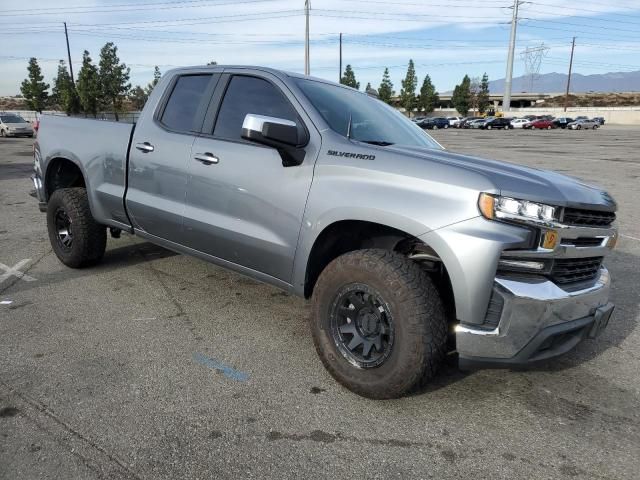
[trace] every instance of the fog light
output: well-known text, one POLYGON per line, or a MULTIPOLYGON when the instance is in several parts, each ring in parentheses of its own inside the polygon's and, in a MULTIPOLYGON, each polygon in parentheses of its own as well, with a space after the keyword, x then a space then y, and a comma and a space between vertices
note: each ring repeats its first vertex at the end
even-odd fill
POLYGON ((608 240, 606 246, 610 249, 611 249, 615 248, 618 238, 618 234, 616 230, 608 240))

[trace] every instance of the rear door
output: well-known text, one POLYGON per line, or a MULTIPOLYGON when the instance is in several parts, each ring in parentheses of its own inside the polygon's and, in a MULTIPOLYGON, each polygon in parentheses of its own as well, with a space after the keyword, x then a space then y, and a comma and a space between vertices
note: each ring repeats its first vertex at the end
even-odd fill
POLYGON ((184 202, 189 170, 192 144, 201 128, 205 113, 219 74, 208 72, 176 75, 166 89, 163 97, 155 111, 144 112, 135 130, 129 157, 128 188, 126 198, 128 212, 135 227, 157 237, 182 244, 184 202))
POLYGON ((192 248, 240 266, 289 282, 291 278, 296 247, 320 142, 319 136, 291 93, 278 77, 268 73, 243 70, 228 74, 226 69, 217 90, 201 137, 194 142, 190 164, 190 175, 187 187, 185 218, 185 239, 192 248), (241 137, 242 126, 245 116, 250 113, 291 120, 310 131, 312 139, 305 149, 305 159, 301 165, 284 167, 281 156, 276 149, 247 141, 241 137), (198 159, 204 156, 215 157, 215 163, 203 162, 198 159))

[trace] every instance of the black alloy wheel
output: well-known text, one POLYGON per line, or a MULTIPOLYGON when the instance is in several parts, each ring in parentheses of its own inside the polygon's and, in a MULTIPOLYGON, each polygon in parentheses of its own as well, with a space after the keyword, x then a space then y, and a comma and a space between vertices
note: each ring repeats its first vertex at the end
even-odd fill
POLYGON ((56 239, 59 247, 63 250, 68 252, 71 251, 73 243, 73 236, 72 223, 70 218, 66 211, 60 206, 56 211, 54 220, 56 233, 57 233, 56 239))
POLYGON ((365 284, 351 284, 345 286, 337 293, 331 308, 331 334, 338 350, 350 364, 360 368, 372 368, 380 366, 389 356, 392 350, 394 342, 394 325, 389 305, 381 298, 380 294, 365 284))

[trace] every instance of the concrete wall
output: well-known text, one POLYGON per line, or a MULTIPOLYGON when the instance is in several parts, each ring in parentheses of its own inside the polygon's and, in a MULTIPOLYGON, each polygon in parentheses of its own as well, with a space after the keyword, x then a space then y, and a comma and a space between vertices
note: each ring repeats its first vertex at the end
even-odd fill
MULTIPOLYGON (((3 110, 3 113, 13 113, 19 115, 26 120, 32 122, 39 118, 40 114, 34 111, 16 110, 3 110)), ((127 112, 119 114, 120 121, 126 123, 132 123, 136 122, 140 115, 140 112, 127 112)), ((99 113, 96 119, 105 120, 115 120, 114 114, 109 112, 99 113)), ((60 115, 67 115, 63 112, 57 111, 44 111, 43 114, 60 115)), ((93 118, 92 116, 87 118, 93 118)))

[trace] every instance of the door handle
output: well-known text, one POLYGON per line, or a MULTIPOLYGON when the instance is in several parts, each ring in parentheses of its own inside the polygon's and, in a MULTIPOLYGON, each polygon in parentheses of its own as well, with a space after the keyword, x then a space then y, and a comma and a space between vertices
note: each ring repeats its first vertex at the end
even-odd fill
POLYGON ((149 153, 154 151, 154 146, 149 143, 150 142, 145 142, 141 143, 136 143, 135 148, 145 153, 149 153))
POLYGON ((198 153, 193 156, 194 159, 204 164, 205 165, 218 164, 219 162, 219 158, 208 152, 204 152, 206 153, 198 153))

